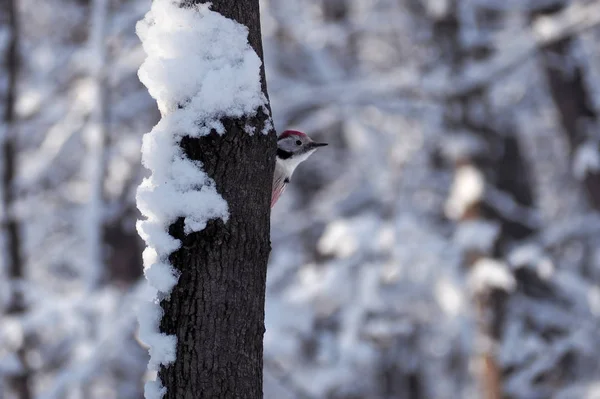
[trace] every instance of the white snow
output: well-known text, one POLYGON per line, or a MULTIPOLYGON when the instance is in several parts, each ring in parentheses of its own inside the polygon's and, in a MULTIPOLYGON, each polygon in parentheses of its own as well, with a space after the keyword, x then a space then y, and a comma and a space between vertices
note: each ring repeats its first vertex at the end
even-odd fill
POLYGON ((580 180, 584 179, 588 173, 596 173, 600 171, 600 153, 598 149, 598 145, 596 143, 588 141, 578 147, 574 155, 573 166, 573 172, 576 178, 580 180))
MULTIPOLYGON (((154 370, 175 360, 176 338, 160 332, 158 327, 163 314, 159 299, 168 298, 179 277, 179 273, 169 263, 169 255, 180 247, 180 242, 168 234, 168 227, 179 218, 184 218, 185 234, 202 230, 210 219, 221 219, 226 223, 229 216, 227 203, 218 192, 215 182, 202 170, 202 164, 187 158, 179 144, 184 136, 196 137, 209 134, 213 128, 220 134, 226 133, 220 119, 255 115, 260 108, 266 113, 266 98, 262 92, 260 76, 261 60, 248 43, 248 28, 211 10, 207 4, 181 8, 182 1, 156 0, 143 20, 138 22, 136 31, 148 56, 139 70, 139 77, 157 103, 163 117, 152 131, 144 136, 142 146, 142 164, 153 173, 142 182, 137 191, 137 205, 146 219, 137 223, 138 232, 149 247, 144 251, 144 273, 151 286, 156 289, 157 298, 139 310, 140 339, 148 345, 151 358, 148 367, 154 370)), ((145 393, 147 399, 161 398, 167 390, 158 379, 147 383, 145 393)))
POLYGON ((145 267, 144 274, 150 285, 155 288, 160 292, 166 293, 171 291, 178 281, 179 274, 170 264, 158 262, 151 265, 152 267, 145 267))
POLYGON ((192 8, 179 8, 180 2, 163 0, 153 2, 151 10, 144 19, 137 24, 137 31, 148 57, 139 71, 140 80, 147 86, 152 97, 156 99, 163 115, 177 110, 178 105, 188 104, 188 109, 195 109, 198 113, 195 121, 216 122, 222 116, 239 117, 254 113, 267 102, 262 92, 260 77, 261 60, 248 43, 247 39, 248 31, 246 27, 209 10, 209 6, 205 4, 197 5, 192 8))
POLYGON ((356 252, 358 245, 349 225, 344 220, 340 220, 332 223, 327 226, 322 236, 318 242, 317 247, 320 253, 327 255, 334 255, 340 258, 345 258, 350 256, 356 252))
POLYGON ((144 387, 144 395, 146 399, 161 399, 166 392, 166 387, 164 387, 159 379, 153 380, 146 383, 144 387))
POLYGON ((557 38, 565 36, 574 31, 581 31, 598 24, 600 20, 600 6, 594 3, 587 4, 584 2, 575 2, 570 6, 565 8, 563 11, 552 17, 538 17, 533 25, 533 32, 537 40, 544 42, 548 42, 557 38))
POLYGON ((445 211, 447 216, 451 219, 458 219, 466 212, 469 207, 482 199, 484 194, 485 186, 485 180, 483 174, 474 166, 468 164, 459 167, 456 172, 452 185, 450 195, 445 205, 445 211))
POLYGON ((464 298, 459 287, 448 278, 442 278, 435 284, 434 293, 435 297, 441 308, 443 310, 448 314, 452 316, 458 316, 464 308, 464 298))
POLYGON ((440 19, 446 16, 450 9, 450 2, 447 0, 430 0, 425 2, 425 7, 430 17, 436 19, 440 19))
POLYGON ((2 342, 4 347, 13 348, 19 348, 23 344, 24 338, 24 333, 22 324, 14 317, 3 317, 3 327, 0 331, 0 342, 2 342))
POLYGON ((473 292, 482 292, 490 288, 499 288, 510 292, 515 288, 516 282, 513 276, 510 272, 507 266, 503 262, 489 258, 483 258, 476 261, 469 276, 469 285, 473 292))
POLYGON ((162 309, 158 303, 147 302, 140 307, 138 316, 140 324, 139 333, 139 338, 149 346, 150 359, 148 367, 152 370, 157 369, 162 364, 167 365, 175 360, 175 356, 176 336, 168 335, 159 332, 157 328, 163 315, 162 309))

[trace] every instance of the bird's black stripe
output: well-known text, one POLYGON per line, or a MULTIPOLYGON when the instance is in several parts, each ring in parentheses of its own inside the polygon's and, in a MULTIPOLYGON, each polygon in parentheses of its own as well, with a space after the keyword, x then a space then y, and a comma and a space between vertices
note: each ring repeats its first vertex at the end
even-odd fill
POLYGON ((287 159, 291 157, 292 155, 292 153, 281 149, 278 149, 277 152, 277 157, 281 159, 287 159))

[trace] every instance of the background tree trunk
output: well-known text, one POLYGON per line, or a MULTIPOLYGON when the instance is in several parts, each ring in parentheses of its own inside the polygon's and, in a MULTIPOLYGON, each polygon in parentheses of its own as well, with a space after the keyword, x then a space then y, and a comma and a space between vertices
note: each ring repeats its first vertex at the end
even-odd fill
MULTIPOLYGON (((559 120, 561 126, 570 146, 572 159, 574 158, 577 150, 595 135, 595 125, 598 120, 598 115, 593 105, 592 94, 586 83, 585 70, 581 60, 574 55, 577 49, 577 37, 569 35, 561 40, 552 42, 541 48, 540 63, 544 72, 550 93, 558 112, 559 120)), ((596 210, 600 210, 600 174, 596 171, 588 171, 583 178, 583 182, 587 195, 589 205, 596 210)), ((553 4, 543 4, 530 13, 530 19, 542 16, 551 16, 560 13, 566 6, 568 2, 557 2, 553 4)), ((596 141, 592 140, 594 147, 598 147, 596 141)))
MULTIPOLYGON (((534 201, 529 174, 520 148, 519 135, 512 123, 495 109, 490 97, 491 83, 482 87, 472 89, 446 99, 446 111, 444 117, 444 124, 449 136, 458 133, 479 144, 483 150, 467 151, 449 160, 454 170, 454 188, 466 184, 462 177, 472 173, 480 179, 482 186, 481 196, 466 204, 459 214, 448 216, 456 221, 457 229, 468 229, 475 224, 482 226, 495 226, 499 229, 488 248, 465 246, 465 270, 472 275, 480 265, 479 261, 491 261, 504 264, 511 245, 531 235, 536 227, 512 214, 517 208, 530 215, 534 201), (501 206, 504 200, 510 203, 511 207, 501 206)), ((490 286, 471 293, 474 306, 478 340, 486 344, 476 347, 477 378, 480 388, 480 397, 487 399, 499 399, 503 397, 503 373, 498 347, 502 341, 508 296, 503 288, 490 286)), ((451 1, 445 13, 433 21, 432 28, 443 58, 454 75, 459 77, 470 63, 488 61, 495 54, 492 43, 482 40, 473 44, 465 43, 460 34, 465 29, 458 2, 451 1)), ((484 38, 487 24, 501 17, 496 11, 482 6, 471 12, 476 20, 484 38)))
MULTIPOLYGON (((183 231, 183 219, 171 226, 169 234, 182 241, 182 247, 170 257, 171 264, 181 272, 181 276, 168 301, 161 302, 164 313, 160 328, 163 333, 177 335, 177 360, 168 367, 160 367, 159 376, 167 391, 165 398, 262 398, 263 342, 266 271, 270 248, 270 200, 276 142, 273 129, 266 135, 258 133, 251 136, 243 130, 249 124, 261 132, 269 116, 259 112, 257 116, 234 120, 222 120, 227 132, 223 136, 214 132, 202 138, 184 138, 181 144, 186 154, 192 159, 201 161, 207 174, 215 180, 217 189, 229 205, 230 218, 226 224, 219 220, 210 221, 204 230, 186 236, 183 231)), ((249 42, 262 60, 259 1, 212 0, 212 10, 249 27, 249 42)), ((264 94, 266 89, 263 69, 261 73, 264 94)))
POLYGON ((89 260, 87 283, 90 288, 100 286, 104 281, 106 270, 103 247, 104 247, 104 229, 105 207, 104 188, 107 140, 107 125, 108 119, 106 78, 107 72, 107 59, 106 34, 109 15, 109 2, 105 0, 95 0, 91 2, 89 43, 90 51, 93 56, 90 68, 90 76, 92 80, 95 99, 95 105, 91 113, 85 135, 85 139, 88 155, 86 170, 89 187, 89 198, 86 212, 87 234, 86 241, 89 260))
MULTIPOLYGON (((0 5, 0 30, 4 24, 8 33, 7 45, 2 54, 2 64, 6 78, 6 86, 0 82, 0 87, 6 87, 5 93, 1 93, 4 101, 3 119, 4 129, 0 129, 2 144, 2 194, 3 230, 6 254, 6 265, 8 277, 11 281, 11 292, 6 309, 6 314, 17 314, 24 313, 26 309, 25 299, 21 290, 18 285, 24 277, 24 264, 21 249, 20 228, 13 211, 15 196, 14 184, 16 171, 16 136, 15 123, 16 119, 15 110, 17 83, 17 79, 19 68, 18 42, 19 36, 16 4, 14 0, 1 0, 0 5)), ((32 396, 29 385, 29 372, 25 358, 26 346, 30 338, 26 337, 15 351, 21 366, 20 371, 11 376, 8 382, 16 397, 23 399, 28 399, 32 396)))

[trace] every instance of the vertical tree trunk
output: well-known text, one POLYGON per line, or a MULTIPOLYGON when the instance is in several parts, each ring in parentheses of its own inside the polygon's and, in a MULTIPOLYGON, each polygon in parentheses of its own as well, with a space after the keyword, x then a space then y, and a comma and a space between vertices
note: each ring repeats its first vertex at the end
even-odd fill
MULTIPOLYGON (((24 265, 21 251, 20 232, 19 225, 14 215, 13 208, 15 200, 14 184, 16 171, 16 147, 15 110, 17 83, 19 64, 18 43, 19 35, 16 0, 0 0, 0 29, 7 25, 8 37, 7 46, 3 55, 2 64, 6 78, 6 91, 2 93, 4 102, 3 119, 3 127, 0 131, 2 138, 2 190, 3 232, 5 236, 7 270, 9 279, 14 283, 20 282, 24 277, 24 265)), ((10 378, 9 385, 19 399, 27 399, 31 398, 29 383, 29 372, 25 359, 25 350, 27 338, 16 351, 21 364, 21 370, 10 378)), ((12 291, 6 311, 9 315, 23 313, 26 307, 22 292, 17 288, 17 284, 11 284, 12 291)), ((0 87, 4 86, 0 82, 0 87)))
POLYGON ((94 84, 94 92, 95 104, 90 116, 89 125, 85 137, 88 155, 87 160, 87 176, 90 186, 89 193, 90 197, 87 205, 86 218, 87 223, 86 230, 87 234, 86 238, 89 270, 87 282, 89 288, 96 287, 101 281, 105 273, 102 247, 104 243, 104 198, 103 191, 105 168, 106 127, 107 117, 106 88, 106 51, 105 36, 109 4, 109 0, 92 0, 89 46, 92 56, 90 74, 94 84))
MULTIPOLYGON (((440 50, 447 61, 451 70, 455 74, 459 74, 466 62, 467 51, 460 42, 460 22, 457 2, 453 1, 446 14, 435 22, 433 26, 434 33, 439 39, 440 50)), ((490 133, 485 131, 486 126, 482 126, 472 122, 469 117, 469 109, 473 104, 486 102, 484 91, 474 91, 460 97, 448 99, 447 112, 445 116, 445 123, 449 130, 466 130, 474 137, 480 137, 486 141, 494 140, 490 133), (459 117, 452 109, 460 109, 459 117)), ((497 361, 496 354, 489 348, 477 349, 474 360, 477 365, 477 376, 480 392, 480 397, 487 399, 500 399, 502 395, 502 385, 500 368, 497 361)), ((476 337, 493 343, 500 337, 492 333, 491 325, 499 318, 499 314, 502 310, 501 304, 493 304, 487 301, 484 293, 475 293, 473 298, 477 329, 476 337)), ((455 215, 458 228, 461 224, 484 219, 482 198, 481 197, 464 209, 460 215, 455 215)), ((480 166, 468 153, 464 156, 454 160, 454 166, 455 180, 462 170, 472 170, 484 179, 485 174, 480 166)), ((465 254, 465 268, 468 272, 472 272, 477 260, 488 254, 476 253, 471 253, 467 250, 465 254)), ((462 184, 457 178, 456 184, 462 184)))
MULTIPOLYGON (((557 109, 561 126, 570 144, 572 157, 581 146, 585 145, 590 133, 587 129, 598 121, 598 115, 593 106, 590 92, 585 82, 585 69, 577 61, 578 57, 574 55, 574 48, 577 44, 575 38, 570 36, 542 47, 540 60, 552 98, 557 109)), ((600 210, 600 173, 596 171, 588 171, 583 178, 584 185, 590 205, 597 210, 600 210)), ((561 2, 540 7, 531 13, 531 18, 556 14, 563 10, 566 4, 561 2)))
MULTIPOLYGON (((182 248, 171 255, 170 262, 181 274, 178 282, 168 299, 161 302, 164 313, 160 326, 160 331, 177 336, 176 361, 167 367, 161 366, 158 375, 167 390, 165 398, 262 398, 264 313, 266 271, 270 248, 270 198, 276 148, 276 141, 273 129, 266 136, 260 133, 269 117, 260 111, 257 116, 233 120, 224 118, 225 134, 219 135, 213 131, 210 135, 198 138, 185 137, 180 143, 188 157, 202 162, 203 169, 216 183, 217 190, 228 203, 230 216, 226 225, 220 219, 210 221, 204 230, 186 236, 183 231, 183 220, 171 225, 170 235, 182 241, 182 248), (243 128, 247 125, 255 127, 257 133, 250 135, 243 128)), ((213 0, 211 9, 248 27, 250 44, 262 60, 259 1, 213 0)), ((267 94, 263 67, 261 72, 263 92, 267 94)))
MULTIPOLYGON (((485 143, 485 149, 476 153, 466 153, 454 160, 455 185, 461 185, 460 176, 475 175, 481 180, 482 193, 457 214, 452 216, 457 223, 457 228, 462 228, 472 223, 495 224, 499 226, 499 233, 489 249, 465 248, 465 268, 470 273, 474 272, 479 260, 490 259, 502 259, 511 242, 527 237, 535 228, 511 214, 494 203, 493 199, 499 195, 507 199, 517 207, 529 208, 533 203, 531 186, 514 127, 506 123, 499 123, 488 98, 487 86, 465 92, 447 99, 447 109, 444 122, 449 131, 463 132, 480 143, 485 143)), ((499 399, 503 397, 502 368, 497 355, 497 347, 502 338, 502 333, 507 295, 501 288, 489 287, 472 294, 477 326, 477 335, 488 344, 478 350, 477 357, 479 383, 483 399, 499 399)), ((484 43, 466 46, 460 40, 461 20, 458 1, 451 1, 445 13, 434 22, 433 29, 441 54, 454 74, 460 75, 469 62, 484 62, 492 56, 492 47, 484 43)), ((492 10, 485 10, 483 5, 479 11, 485 11, 488 18, 500 17, 492 10)))

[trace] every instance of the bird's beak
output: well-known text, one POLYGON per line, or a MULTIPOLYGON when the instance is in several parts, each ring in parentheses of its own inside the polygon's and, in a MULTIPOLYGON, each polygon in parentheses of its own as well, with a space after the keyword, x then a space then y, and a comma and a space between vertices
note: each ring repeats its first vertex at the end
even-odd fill
POLYGON ((327 143, 321 143, 315 142, 311 142, 310 145, 311 148, 316 148, 324 146, 326 146, 329 144, 327 143))

